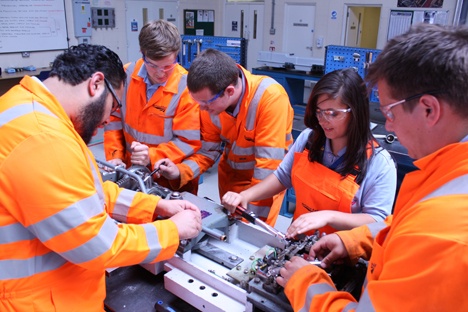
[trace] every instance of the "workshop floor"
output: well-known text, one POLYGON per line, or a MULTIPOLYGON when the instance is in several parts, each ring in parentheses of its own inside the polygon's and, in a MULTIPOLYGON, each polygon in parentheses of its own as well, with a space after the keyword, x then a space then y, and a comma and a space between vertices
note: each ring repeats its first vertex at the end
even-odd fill
MULTIPOLYGON (((213 167, 203 174, 203 183, 199 185, 198 196, 203 197, 207 197, 219 203, 219 196, 217 184, 217 167, 213 167)), ((90 150, 91 150, 96 158, 101 160, 105 160, 103 149, 102 128, 98 133, 91 141, 89 145, 90 150)), ((283 217, 285 216, 280 215, 275 226, 279 231, 285 232, 291 222, 291 218, 283 217)))

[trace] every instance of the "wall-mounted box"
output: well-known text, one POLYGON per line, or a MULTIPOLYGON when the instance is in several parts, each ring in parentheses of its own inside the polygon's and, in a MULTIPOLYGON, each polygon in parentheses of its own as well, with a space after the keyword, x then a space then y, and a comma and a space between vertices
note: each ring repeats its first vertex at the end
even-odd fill
POLYGON ((113 8, 97 7, 93 7, 92 9, 91 7, 92 27, 95 28, 114 28, 115 26, 115 9, 113 8))
POLYGON ((80 37, 91 37, 92 33, 91 22, 90 0, 73 0, 73 16, 75 32, 75 36, 79 38, 80 37))

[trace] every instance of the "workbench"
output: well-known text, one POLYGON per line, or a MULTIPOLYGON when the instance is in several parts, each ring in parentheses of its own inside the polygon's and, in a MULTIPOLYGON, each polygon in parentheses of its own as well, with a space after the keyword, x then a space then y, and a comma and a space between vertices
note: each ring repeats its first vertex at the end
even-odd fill
POLYGON ((104 303, 106 311, 115 312, 140 312, 155 311, 192 312, 199 311, 186 302, 172 294, 164 288, 164 272, 155 275, 138 265, 119 268, 110 272, 106 278, 106 298, 104 303))
MULTIPOLYGON (((305 71, 292 69, 271 67, 267 66, 262 66, 264 67, 253 68, 251 73, 258 75, 265 75, 271 77, 284 87, 289 96, 291 104, 295 109, 295 113, 301 114, 301 111, 296 112, 296 105, 300 108, 305 109, 304 96, 304 90, 306 86, 306 81, 311 81, 313 84, 319 80, 322 76, 321 74, 317 74, 305 71)), ((303 116, 303 109, 302 114, 303 116)))

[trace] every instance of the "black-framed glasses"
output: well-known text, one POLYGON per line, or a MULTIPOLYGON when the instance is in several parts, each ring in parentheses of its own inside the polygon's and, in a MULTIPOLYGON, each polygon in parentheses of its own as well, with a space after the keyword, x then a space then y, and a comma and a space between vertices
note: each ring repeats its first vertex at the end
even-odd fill
POLYGON ((317 119, 323 118, 328 121, 331 122, 338 121, 344 119, 347 113, 351 112, 351 108, 343 109, 325 109, 323 110, 318 108, 317 107, 316 112, 317 119))
POLYGON ((175 67, 177 63, 177 59, 175 59, 173 63, 170 65, 165 66, 161 67, 155 64, 154 64, 147 60, 145 54, 142 54, 142 58, 145 64, 146 65, 157 71, 162 72, 167 72, 171 70, 175 67))
POLYGON ((113 103, 111 111, 111 113, 113 113, 122 107, 122 103, 120 99, 118 98, 114 89, 108 80, 105 77, 104 81, 106 85, 106 86, 112 95, 114 100, 113 103))
MULTIPOLYGON (((199 102, 200 104, 209 105, 213 102, 217 100, 220 96, 222 96, 226 88, 223 88, 223 89, 210 99, 206 101, 198 100, 195 99, 195 101, 199 102)), ((192 97, 193 99, 193 96, 192 97)))
POLYGON ((426 94, 433 95, 439 94, 445 92, 441 90, 434 90, 436 91, 431 91, 425 92, 410 96, 402 100, 382 106, 380 106, 380 109, 387 121, 393 122, 394 120, 394 116, 391 110, 392 108, 396 106, 419 98, 426 94))

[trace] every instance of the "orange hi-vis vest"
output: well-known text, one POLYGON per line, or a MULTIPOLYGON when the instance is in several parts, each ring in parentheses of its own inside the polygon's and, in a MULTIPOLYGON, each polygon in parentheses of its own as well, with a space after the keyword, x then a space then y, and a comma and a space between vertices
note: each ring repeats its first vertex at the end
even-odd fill
POLYGON ((298 270, 291 278, 285 288, 285 292, 295 311, 404 311, 468 311, 468 298, 466 291, 468 268, 468 208, 468 141, 448 145, 429 155, 415 161, 416 170, 406 174, 400 189, 393 215, 388 217, 385 221, 368 224, 351 230, 337 232, 344 244, 351 260, 355 261, 360 257, 369 260, 368 269, 361 296, 358 303, 348 292, 337 292, 326 271, 312 266, 306 266, 298 270))
POLYGON ((179 242, 177 226, 170 220, 152 222, 154 210, 160 198, 119 188, 114 182, 103 182, 93 155, 74 128, 73 124, 63 108, 41 82, 27 75, 14 87, 0 98, 0 311, 103 311, 105 295, 105 269, 143 263, 151 263, 171 258, 176 252, 179 242))
MULTIPOLYGON (((305 149, 302 153, 295 153, 291 176, 293 185, 296 195, 296 206, 293 218, 294 220, 303 214, 316 211, 325 210, 332 210, 347 213, 351 213, 351 207, 352 201, 356 193, 360 186, 355 182, 357 175, 349 174, 345 177, 318 162, 310 162, 308 158, 309 149, 305 149)), ((326 226, 317 230, 323 233, 330 234, 337 230, 330 226, 326 226)), ((372 148, 369 142, 368 149, 368 159, 372 156, 372 148)), ((315 230, 304 233, 311 236, 315 230)), ((373 141, 374 147, 377 147, 377 143, 373 141)))
MULTIPOLYGON (((218 158, 220 158, 218 168, 218 183, 220 198, 228 191, 240 192, 260 182, 276 169, 284 157, 293 141, 292 134, 292 122, 294 113, 289 101, 289 97, 283 87, 274 80, 266 76, 253 75, 239 65, 245 85, 244 94, 237 117, 232 116, 225 112, 213 117, 207 111, 201 111, 201 126, 202 148, 198 152, 178 166, 181 173, 181 182, 202 173, 212 166, 218 158)), ((274 199, 271 198, 251 203, 247 207, 268 222, 274 225, 279 212, 280 204, 275 211, 270 209, 274 199)))
MULTIPOLYGON (((199 105, 191 98, 186 87, 187 71, 177 64, 165 85, 158 88, 149 100, 147 100, 146 91, 147 86, 143 78, 137 75, 144 64, 142 59, 134 63, 129 64, 126 68, 127 74, 127 88, 122 101, 122 107, 119 112, 111 116, 111 122, 105 127, 104 140, 104 146, 105 156, 107 160, 118 158, 122 159, 130 167, 131 146, 132 142, 136 141, 149 146, 149 153, 151 168, 159 159, 168 158, 177 164, 197 151, 201 147, 199 105)), ((162 177, 155 182, 166 187, 170 186, 166 178, 162 177)))

